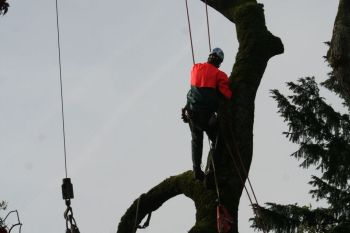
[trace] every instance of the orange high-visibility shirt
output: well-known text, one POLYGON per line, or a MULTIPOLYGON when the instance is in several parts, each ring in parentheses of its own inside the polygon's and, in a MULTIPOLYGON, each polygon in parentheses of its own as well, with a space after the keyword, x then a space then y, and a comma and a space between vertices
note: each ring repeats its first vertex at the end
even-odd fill
POLYGON ((198 63, 193 66, 191 74, 191 86, 194 86, 199 88, 204 87, 209 88, 213 88, 217 89, 228 99, 230 99, 232 95, 232 92, 229 86, 229 83, 228 76, 223 72, 213 65, 208 63, 198 63))

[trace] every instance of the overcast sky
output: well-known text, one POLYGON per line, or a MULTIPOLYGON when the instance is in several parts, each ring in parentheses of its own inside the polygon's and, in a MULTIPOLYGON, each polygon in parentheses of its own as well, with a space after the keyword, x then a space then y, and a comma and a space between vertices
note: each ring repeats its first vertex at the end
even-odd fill
MULTIPOLYGON (((82 233, 116 232, 118 222, 129 206, 141 193, 146 192, 167 177, 181 173, 192 168, 190 152, 190 133, 187 125, 183 124, 180 118, 180 110, 185 103, 185 96, 189 86, 189 72, 192 64, 184 1, 166 0, 147 1, 143 0, 125 1, 105 0, 59 0, 61 32, 64 105, 66 121, 68 168, 68 176, 72 178, 75 190, 75 198, 72 202, 75 217, 82 233)), ((11 7, 7 15, 0 17, 0 155, 1 199, 9 202, 9 210, 18 209, 23 223, 23 233, 62 233, 65 229, 63 214, 65 206, 61 196, 61 183, 64 176, 64 165, 60 97, 55 7, 55 0, 34 0, 18 1, 10 0, 11 7)), ((275 88, 285 90, 285 82, 305 76, 316 76, 318 80, 324 80, 329 69, 322 59, 328 48, 322 43, 330 39, 337 8, 337 1, 321 0, 263 0, 267 25, 271 32, 282 39, 285 47, 285 53, 272 59, 269 63, 256 98, 254 141, 254 153, 250 176, 260 203, 268 202, 318 204, 310 200, 308 181, 311 173, 298 168, 298 161, 288 156, 298 147, 289 143, 281 133, 286 130, 286 126, 276 112, 277 107, 268 90, 275 88)), ((188 232, 194 222, 195 209, 192 201, 180 195, 166 203, 154 214, 149 228, 139 232, 168 233, 188 232)), ((222 70, 230 74, 238 45, 233 24, 213 10, 209 9, 212 45, 220 47, 226 52, 222 70)), ((205 60, 208 54, 204 4, 197 0, 189 3, 197 63, 205 60)), ((239 227, 241 233, 248 233, 253 231, 248 220, 253 215, 245 193, 243 194, 239 212, 239 227)))

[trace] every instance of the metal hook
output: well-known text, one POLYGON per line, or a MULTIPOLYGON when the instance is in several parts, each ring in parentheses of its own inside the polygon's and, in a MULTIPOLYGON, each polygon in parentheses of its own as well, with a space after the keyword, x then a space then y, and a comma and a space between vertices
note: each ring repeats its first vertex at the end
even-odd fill
POLYGON ((80 232, 77 226, 76 221, 73 215, 73 210, 71 206, 69 205, 71 204, 70 199, 67 199, 66 202, 67 207, 64 213, 64 217, 66 221, 66 233, 80 233, 80 232))

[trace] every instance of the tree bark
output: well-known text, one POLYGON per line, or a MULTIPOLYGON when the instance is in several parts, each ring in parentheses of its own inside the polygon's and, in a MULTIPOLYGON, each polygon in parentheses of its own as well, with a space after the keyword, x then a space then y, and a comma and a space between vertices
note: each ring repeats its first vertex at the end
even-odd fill
POLYGON ((341 86, 343 96, 346 98, 347 102, 350 102, 350 0, 340 0, 337 15, 335 20, 331 42, 329 50, 327 54, 327 59, 333 69, 333 76, 341 86))
MULTIPOLYGON (((222 104, 219 110, 220 130, 215 162, 220 192, 220 199, 234 218, 232 233, 238 233, 238 205, 252 160, 253 142, 254 104, 256 93, 268 62, 271 57, 283 53, 284 49, 281 40, 270 33, 266 27, 263 6, 254 0, 207 0, 208 5, 215 9, 236 25, 239 48, 230 78, 230 83, 233 93, 233 97, 229 102, 222 104), (242 161, 243 167, 241 166, 240 157, 242 161)), ((192 171, 188 171, 179 175, 168 178, 145 194, 141 195, 136 222, 138 225, 148 212, 157 210, 165 202, 176 195, 183 194, 194 201, 196 208, 196 222, 189 233, 211 233, 216 232, 216 204, 217 195, 213 186, 206 187, 202 182, 194 180, 192 171)), ((137 201, 136 199, 120 220, 117 233, 127 233, 134 232, 137 201)))

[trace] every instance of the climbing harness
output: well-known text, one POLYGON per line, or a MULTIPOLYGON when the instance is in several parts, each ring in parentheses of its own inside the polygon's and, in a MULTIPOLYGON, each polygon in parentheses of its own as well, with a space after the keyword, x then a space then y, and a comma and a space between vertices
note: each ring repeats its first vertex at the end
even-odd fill
POLYGON ((138 199, 136 204, 135 219, 133 230, 133 233, 134 233, 138 230, 136 229, 144 229, 148 227, 149 226, 152 214, 152 212, 149 212, 147 216, 147 218, 143 225, 138 225, 138 220, 139 208, 142 197, 145 194, 141 195, 138 199))
MULTIPOLYGON (((257 209, 255 207, 254 209, 254 204, 252 199, 246 186, 243 178, 240 172, 239 166, 238 166, 228 143, 225 140, 225 145, 228 153, 229 153, 239 177, 243 185, 253 209, 254 214, 261 219, 262 219, 257 209)), ((231 128, 231 133, 234 140, 234 146, 237 153, 236 153, 239 159, 239 162, 244 174, 247 179, 249 186, 252 192, 255 203, 259 206, 255 193, 247 172, 244 166, 243 161, 239 152, 234 135, 231 128)), ((192 39, 192 35, 190 23, 190 19, 187 0, 185 0, 186 2, 186 7, 188 26, 189 30, 190 40, 192 55, 193 64, 195 64, 194 52, 192 39)), ((222 226, 226 224, 219 223, 219 219, 225 219, 220 217, 226 212, 228 213, 229 212, 222 210, 227 208, 223 207, 219 202, 217 213, 218 225, 218 231, 221 227, 222 226)), ((209 50, 210 52, 211 50, 211 46, 210 33, 209 24, 208 7, 207 0, 205 0, 207 25, 208 36, 209 50)), ((214 175, 218 197, 219 199, 219 192, 216 175, 214 170, 214 175)), ((263 227, 262 228, 264 233, 265 233, 267 228, 264 224, 262 220, 261 222, 263 227)), ((212 159, 213 168, 215 167, 214 165, 214 161, 212 159)), ((226 229, 226 227, 222 227, 223 228, 222 229, 226 229)), ((221 231, 224 232, 226 231, 221 231)))
POLYGON ((7 216, 3 219, 0 218, 0 233, 11 233, 11 231, 15 228, 13 227, 19 226, 19 233, 21 233, 22 224, 20 220, 18 211, 16 210, 12 211, 11 211, 6 215, 7 216), (12 225, 9 229, 5 223, 6 219, 13 213, 16 213, 17 219, 17 223, 12 225))
POLYGON ((64 156, 65 178, 63 179, 62 190, 62 196, 65 201, 66 207, 64 214, 64 218, 66 221, 66 233, 80 233, 76 223, 75 219, 73 215, 73 210, 71 206, 71 199, 74 199, 73 185, 70 178, 68 178, 67 160, 66 139, 65 125, 64 108, 63 90, 62 73, 61 51, 60 40, 59 19, 58 0, 55 0, 56 12, 56 24, 57 36, 58 58, 59 69, 60 87, 61 112, 62 128, 63 144, 64 156))

